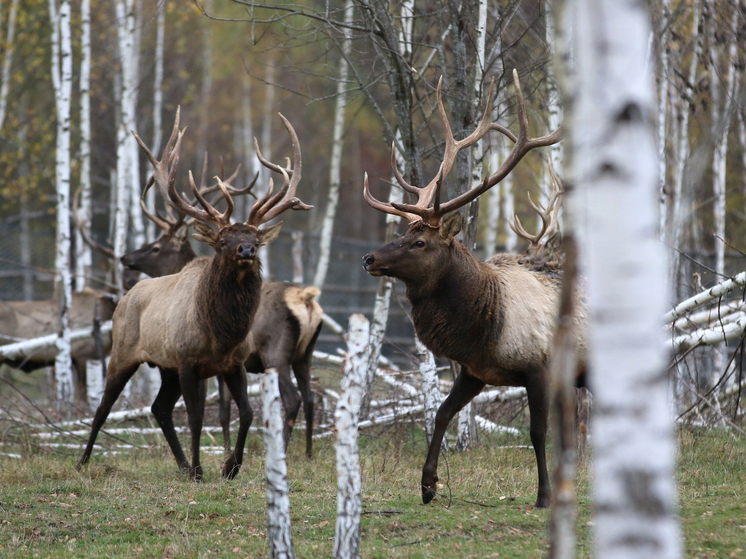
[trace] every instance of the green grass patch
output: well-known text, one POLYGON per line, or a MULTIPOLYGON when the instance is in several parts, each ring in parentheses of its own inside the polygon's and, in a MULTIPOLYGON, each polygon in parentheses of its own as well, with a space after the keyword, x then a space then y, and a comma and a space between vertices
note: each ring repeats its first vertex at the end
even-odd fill
MULTIPOLYGON (((219 478, 222 457, 203 455, 206 483, 194 484, 179 474, 167 448, 155 438, 150 448, 111 456, 93 455, 91 463, 80 472, 74 470, 77 452, 58 456, 26 450, 23 459, 0 458, 0 557, 267 557, 263 447, 258 434, 251 433, 246 460, 238 477, 229 483, 219 478)), ((532 450, 505 447, 529 442, 505 436, 483 436, 481 445, 465 453, 448 453, 442 457, 438 473, 444 486, 438 502, 422 506, 418 483, 426 445, 421 431, 409 424, 394 430, 364 433, 361 439, 361 465, 363 482, 362 557, 381 559, 412 558, 536 558, 546 556, 548 512, 532 508, 536 492, 536 471, 532 450)), ((686 557, 746 557, 746 443, 728 434, 717 430, 680 432, 679 479, 682 529, 685 539, 686 557)), ((315 458, 309 462, 304 458, 302 437, 296 432, 288 456, 293 539, 297 557, 307 559, 331 557, 336 517, 336 479, 333 443, 328 439, 315 441, 315 458)), ((591 507, 586 470, 578 474, 578 557, 591 557, 591 507)))

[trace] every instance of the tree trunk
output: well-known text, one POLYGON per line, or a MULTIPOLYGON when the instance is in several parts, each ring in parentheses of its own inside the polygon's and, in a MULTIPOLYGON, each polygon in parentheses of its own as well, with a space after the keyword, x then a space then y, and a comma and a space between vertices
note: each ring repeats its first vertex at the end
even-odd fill
MULTIPOLYGON (((79 226, 90 231, 92 218, 91 195, 91 157, 90 86, 91 51, 91 37, 90 0, 81 0, 81 54, 80 87, 80 184, 81 189, 79 210, 77 217, 79 221, 79 226)), ((76 239, 75 243, 76 253, 75 263, 76 267, 75 291, 82 291, 88 283, 87 278, 91 272, 92 259, 91 248, 83 241, 81 233, 76 229, 76 239)))
MULTIPOLYGON (((164 65, 165 23, 165 13, 166 1, 158 3, 156 41, 154 68, 153 116, 153 141, 151 151, 156 155, 160 153, 162 138, 163 85, 164 65)), ((155 240, 159 233, 154 222, 147 220, 147 238, 150 243, 155 240)), ((147 206, 152 209, 156 207, 156 188, 151 188, 147 194, 147 206)))
MULTIPOLYGON (((346 93, 349 67, 347 60, 351 52, 350 31, 345 28, 341 46, 342 54, 339 64, 339 72, 333 130, 331 159, 330 164, 329 191, 321 230, 319 248, 319 257, 313 284, 317 288, 322 289, 328 270, 333 228, 339 196, 343 143, 343 137, 346 106, 346 93)), ((345 0, 345 20, 349 25, 353 19, 353 9, 352 0, 345 0)))
MULTIPOLYGON (((556 130, 562 125, 563 117, 563 110, 560 95, 554 73, 554 67, 551 62, 546 65, 546 85, 547 105, 549 116, 548 128, 550 132, 556 130)), ((551 58, 555 58, 553 52, 555 48, 555 23, 553 9, 553 0, 545 0, 545 40, 551 58)), ((554 172, 560 177, 563 173, 563 142, 557 142, 549 148, 554 172)), ((543 194, 547 198, 552 191, 552 179, 549 168, 545 166, 542 186, 543 194)), ((558 230, 561 230, 562 218, 562 207, 558 216, 558 230)), ((540 218, 538 226, 542 225, 540 218)))
POLYGON ((139 203, 141 185, 139 159, 140 149, 131 131, 137 129, 136 119, 139 76, 139 55, 141 20, 140 16, 142 0, 125 0, 127 5, 126 20, 126 27, 128 50, 127 58, 128 62, 122 65, 127 71, 127 75, 123 78, 129 82, 126 86, 123 101, 128 104, 127 114, 129 121, 125 129, 127 148, 129 152, 128 157, 131 166, 128 171, 129 205, 129 217, 131 225, 130 235, 133 245, 138 248, 144 244, 146 239, 142 213, 139 203))
MULTIPOLYGON (((200 168, 199 163, 202 162, 204 156, 207 149, 207 142, 210 110, 211 111, 210 99, 212 91, 212 70, 213 62, 212 39, 212 21, 208 20, 202 24, 203 41, 202 39, 202 57, 200 105, 199 108, 200 119, 198 141, 196 156, 197 160, 194 168, 200 168)), ((204 0, 203 9, 208 12, 212 11, 212 0, 204 0)))
POLYGON ((52 26, 52 74, 55 93, 57 116, 55 179, 57 199, 56 212, 56 224, 55 295, 59 303, 59 330, 56 344, 58 352, 55 360, 56 392, 59 409, 67 412, 74 396, 69 321, 69 310, 72 293, 72 281, 70 267, 70 231, 69 208, 70 180, 70 130, 72 75, 71 9, 69 0, 62 0, 58 10, 56 0, 49 1, 52 26))
POLYGON ((658 139, 659 185, 659 234, 662 241, 666 242, 666 228, 668 208, 667 177, 666 147, 667 141, 666 130, 667 106, 669 86, 668 79, 668 46, 669 0, 661 0, 661 13, 659 19, 658 42, 659 55, 658 90, 658 139))
MULTIPOLYGON (((265 89, 264 118, 262 130, 262 153, 266 160, 272 161, 272 127, 274 112, 275 87, 274 83, 276 56, 275 51, 271 51, 268 59, 265 78, 265 89)), ((263 281, 267 282, 271 281, 272 274, 271 269, 270 244, 259 248, 259 256, 263 265, 262 270, 263 281)), ((263 184, 268 184, 269 177, 272 172, 265 168, 263 184)))
POLYGON ((279 377, 276 369, 268 368, 262 377, 262 418, 264 425, 266 472, 267 509, 267 537, 271 559, 291 559, 295 557, 291 536, 290 506, 288 492, 287 465, 283 437, 283 422, 281 414, 282 405, 279 388, 279 377))
POLYGON ((8 24, 5 42, 5 51, 3 55, 2 66, 0 77, 0 131, 2 129, 7 108, 7 102, 9 90, 13 57, 15 46, 15 24, 19 0, 12 0, 8 17, 8 24))
POLYGON ((674 559, 681 555, 680 535, 675 515, 676 490, 674 481, 675 441, 667 398, 666 356, 660 318, 666 301, 665 258, 657 233, 657 152, 653 130, 655 99, 644 70, 649 29, 646 7, 640 3, 621 3, 614 0, 578 0, 574 25, 576 73, 573 142, 583 219, 588 223, 583 269, 588 273, 590 299, 589 316, 591 388, 596 402, 594 424, 595 476, 593 495, 596 506, 596 556, 674 559))
POLYGON ((361 314, 354 314, 350 317, 347 344, 347 354, 341 386, 341 393, 334 415, 337 434, 335 446, 336 454, 338 486, 337 503, 337 513, 334 550, 333 555, 335 559, 356 559, 360 557, 360 528, 362 508, 358 442, 358 426, 360 419, 360 408, 365 386, 370 350, 368 340, 370 335, 368 321, 361 314))

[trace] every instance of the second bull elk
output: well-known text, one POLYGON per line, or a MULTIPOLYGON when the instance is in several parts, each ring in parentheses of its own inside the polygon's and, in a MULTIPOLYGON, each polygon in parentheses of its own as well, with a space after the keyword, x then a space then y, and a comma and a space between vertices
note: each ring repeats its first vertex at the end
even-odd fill
MULTIPOLYGON (((137 139, 154 167, 155 182, 178 210, 195 219, 196 239, 212 247, 215 255, 195 259, 177 274, 140 281, 119 303, 113 317, 112 349, 102 401, 95 414, 89 440, 79 465, 88 461, 97 435, 117 398, 141 363, 161 368, 162 383, 152 409, 182 469, 188 469, 192 479, 202 480, 199 450, 204 410, 206 379, 221 373, 238 407, 240 420, 235 449, 223 467, 223 476, 231 480, 237 474, 242 462, 244 445, 253 416, 248 400, 244 367, 249 351, 248 334, 259 303, 262 280, 257 250, 277 238, 283 222, 261 229, 259 228, 288 209, 303 210, 312 208, 294 196, 302 169, 291 170, 268 164, 285 179, 282 188, 275 194, 271 178, 266 194, 253 205, 246 222, 232 224, 230 218, 234 208, 233 201, 226 185, 219 179, 218 184, 228 206, 222 214, 206 201, 197 188, 190 173, 190 183, 194 195, 204 209, 197 208, 188 203, 176 192, 174 184, 183 130, 178 130, 179 116, 178 110, 173 132, 159 162, 136 134, 137 139), (190 467, 178 443, 171 416, 174 405, 180 394, 184 396, 191 435, 192 463, 190 467)), ((289 122, 280 115, 296 146, 297 138, 289 122)), ((262 160, 257 144, 257 155, 262 160)))
MULTIPOLYGON (((419 197, 416 203, 384 203, 372 197, 365 177, 364 196, 369 205, 381 211, 406 218, 409 222, 408 230, 395 241, 363 257, 365 269, 374 276, 391 276, 404 281, 417 336, 436 356, 446 357, 459 363, 462 367, 451 391, 438 410, 435 427, 422 473, 421 483, 423 503, 429 503, 436 495, 437 465, 443 436, 451 419, 487 385, 524 386, 527 392, 530 415, 530 436, 535 452, 538 471, 537 507, 549 506, 550 491, 545 454, 548 408, 548 364, 559 307, 561 267, 533 258, 498 253, 486 262, 476 260, 464 246, 455 239, 461 228, 461 216, 456 210, 473 200, 506 177, 527 152, 535 148, 555 144, 560 138, 559 131, 537 138, 529 138, 527 117, 517 73, 513 72, 520 129, 517 137, 504 127, 490 121, 494 84, 493 80, 484 114, 476 130, 466 138, 456 141, 451 131, 441 97, 441 84, 438 85, 438 105, 446 136, 444 157, 437 176, 425 187, 419 188, 407 183, 398 171, 392 146, 392 166, 398 182, 404 190, 419 197), (472 146, 490 131, 498 131, 516 143, 501 167, 474 188, 444 203, 440 203, 440 189, 460 150, 472 146)), ((576 321, 580 329, 579 339, 584 340, 585 311, 581 305, 576 321)), ((585 349, 583 341, 579 350, 579 362, 584 369, 585 349)))

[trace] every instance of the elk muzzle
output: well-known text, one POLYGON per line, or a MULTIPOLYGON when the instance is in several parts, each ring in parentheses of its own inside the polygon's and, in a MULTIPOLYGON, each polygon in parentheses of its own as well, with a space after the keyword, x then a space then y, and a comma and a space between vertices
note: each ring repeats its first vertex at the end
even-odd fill
POLYGON ((376 276, 380 276, 385 275, 387 269, 380 267, 380 263, 376 256, 376 253, 367 253, 363 258, 363 266, 366 271, 371 275, 376 276))
POLYGON ((256 245, 247 243, 239 244, 236 250, 237 258, 240 261, 252 261, 256 257, 257 249, 256 245))

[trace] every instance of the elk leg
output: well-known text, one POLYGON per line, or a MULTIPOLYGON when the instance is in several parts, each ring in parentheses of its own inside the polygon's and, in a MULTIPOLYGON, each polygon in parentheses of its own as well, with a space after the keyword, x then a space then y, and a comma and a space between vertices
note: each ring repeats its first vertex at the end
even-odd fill
POLYGON ((223 477, 229 480, 233 479, 239 472, 243 457, 244 448, 249 429, 253 418, 253 413, 249 403, 247 392, 247 382, 245 370, 241 364, 236 372, 224 375, 224 380, 237 405, 239 413, 239 426, 235 449, 225 464, 223 470, 223 477))
POLYGON ((107 376, 102 400, 96 411, 91 427, 91 432, 83 455, 76 466, 78 470, 87 463, 91 455, 95 441, 99 432, 106 420, 113 406, 129 380, 130 380, 139 366, 139 362, 130 366, 114 372, 115 363, 112 359, 107 376))
POLYGON ((436 415, 434 431, 425 463, 423 467, 421 484, 423 504, 427 504, 435 497, 436 491, 438 460, 443 438, 448 425, 452 418, 470 401, 481 391, 485 383, 467 373, 463 365, 461 371, 455 381, 451 391, 439 408, 436 415))
POLYGON ((176 433, 173 421, 173 410, 176 403, 181 395, 181 389, 177 372, 172 369, 161 369, 161 385, 158 393, 151 407, 151 411, 160 427, 181 471, 188 472, 191 467, 184 454, 176 433))
POLYGON ((538 493, 535 508, 547 508, 550 503, 550 487, 546 461, 546 438, 548 419, 548 407, 547 380, 544 371, 528 375, 529 381, 526 386, 530 418, 530 438, 535 451, 538 473, 538 493))
POLYGON ((304 413, 306 421, 306 455, 308 459, 312 459, 312 440, 314 416, 314 395, 311 389, 310 382, 310 354, 302 359, 293 364, 293 369, 301 396, 303 403, 304 413))
POLYGON ((288 445, 290 436, 301 405, 301 399, 296 390, 290 377, 290 371, 286 363, 282 367, 277 368, 278 372, 279 388, 285 416, 284 420, 283 435, 284 445, 286 451, 288 445))
POLYGON ((230 435, 231 392, 226 388, 225 380, 223 375, 218 375, 216 379, 218 387, 219 399, 219 418, 223 434, 224 449, 226 454, 230 454, 231 450, 230 435))
POLYGON ((186 406, 191 434, 192 465, 190 469, 190 475, 194 481, 203 482, 203 473, 199 456, 201 433, 203 423, 206 392, 206 382, 199 377, 196 367, 182 364, 179 368, 179 381, 186 406))

